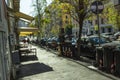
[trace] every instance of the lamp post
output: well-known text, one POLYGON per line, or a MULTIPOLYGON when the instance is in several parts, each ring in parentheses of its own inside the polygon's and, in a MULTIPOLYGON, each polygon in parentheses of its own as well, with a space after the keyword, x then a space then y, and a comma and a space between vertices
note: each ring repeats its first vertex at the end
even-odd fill
MULTIPOLYGON (((37 12, 38 12, 38 29, 40 30, 40 10, 39 10, 39 6, 38 5, 39 5, 38 0, 36 0, 36 4, 37 4, 37 12)), ((38 38, 40 37, 40 31, 38 31, 38 38)), ((38 40, 39 40, 39 39, 38 40)))
POLYGON ((91 10, 95 15, 96 13, 97 18, 98 30, 99 42, 99 47, 100 45, 100 29, 99 18, 99 14, 102 13, 102 12, 104 8, 104 6, 102 2, 98 0, 96 1, 94 1, 91 5, 91 10))
POLYGON ((97 15, 96 13, 97 17, 98 30, 99 42, 99 47, 100 45, 100 27, 99 20, 98 7, 98 1, 96 5, 97 9, 96 7, 97 11, 97 15))

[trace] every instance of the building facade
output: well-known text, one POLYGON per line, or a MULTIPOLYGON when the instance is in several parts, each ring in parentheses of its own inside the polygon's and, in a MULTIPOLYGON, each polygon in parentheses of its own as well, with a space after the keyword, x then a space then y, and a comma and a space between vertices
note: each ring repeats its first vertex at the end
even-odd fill
POLYGON ((114 2, 115 8, 119 10, 120 12, 120 0, 114 0, 114 2))
POLYGON ((9 41, 8 36, 9 32, 8 27, 7 17, 6 13, 7 15, 5 4, 6 6, 5 1, 6 0, 0 0, 1 5, 0 6, 0 80, 10 80, 11 70, 11 56, 9 46, 9 41))
MULTIPOLYGON (((97 16, 96 15, 92 15, 91 18, 92 19, 85 19, 83 23, 82 35, 86 35, 97 34, 98 32, 98 23, 97 16)), ((108 20, 107 17, 105 17, 102 13, 99 17, 100 31, 100 33, 114 33, 115 32, 114 25, 110 24, 108 24, 108 20)), ((78 22, 73 19, 72 18, 72 23, 74 26, 73 30, 73 34, 74 36, 78 36, 79 31, 77 30, 79 30, 79 26, 78 22)), ((113 3, 112 0, 104 4, 105 7, 108 5, 106 4, 113 3)))

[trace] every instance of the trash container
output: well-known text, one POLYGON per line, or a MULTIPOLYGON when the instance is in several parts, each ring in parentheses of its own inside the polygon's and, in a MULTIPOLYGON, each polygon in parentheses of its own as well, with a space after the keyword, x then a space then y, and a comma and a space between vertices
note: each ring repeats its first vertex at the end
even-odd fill
POLYGON ((103 62, 103 48, 101 47, 96 47, 96 60, 98 68, 98 69, 103 70, 104 69, 103 62))
POLYGON ((65 42, 64 49, 64 55, 68 57, 72 57, 72 46, 71 42, 65 42))
POLYGON ((77 57, 77 49, 76 45, 72 45, 72 49, 71 47, 72 53, 72 57, 75 58, 77 57))
POLYGON ((109 44, 104 46, 103 47, 103 65, 105 69, 106 72, 108 73, 112 73, 114 68, 114 53, 113 52, 115 48, 115 45, 109 44))
POLYGON ((11 53, 12 59, 12 63, 15 64, 20 64, 20 61, 19 50, 12 51, 12 55, 11 53))
POLYGON ((118 47, 117 48, 114 52, 114 56, 115 66, 115 75, 116 75, 120 77, 120 46, 118 47))

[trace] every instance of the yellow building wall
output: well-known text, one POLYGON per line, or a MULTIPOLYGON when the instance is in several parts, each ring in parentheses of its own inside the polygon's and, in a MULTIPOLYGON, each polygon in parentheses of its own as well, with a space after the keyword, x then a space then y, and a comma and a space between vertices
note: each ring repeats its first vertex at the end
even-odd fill
POLYGON ((64 29, 67 25, 71 24, 71 18, 70 14, 68 14, 64 13, 62 16, 62 26, 64 29))

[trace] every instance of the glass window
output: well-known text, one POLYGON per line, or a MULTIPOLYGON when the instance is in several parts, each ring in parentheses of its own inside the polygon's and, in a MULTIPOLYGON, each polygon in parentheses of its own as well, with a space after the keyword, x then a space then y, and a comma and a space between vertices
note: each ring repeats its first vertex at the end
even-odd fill
POLYGON ((99 42, 101 43, 100 44, 108 42, 103 38, 100 38, 100 41, 99 39, 99 37, 92 37, 89 39, 91 43, 95 44, 99 44, 99 42))
POLYGON ((105 28, 102 28, 102 33, 105 33, 105 28))
POLYGON ((112 32, 112 28, 108 28, 108 32, 112 32))

